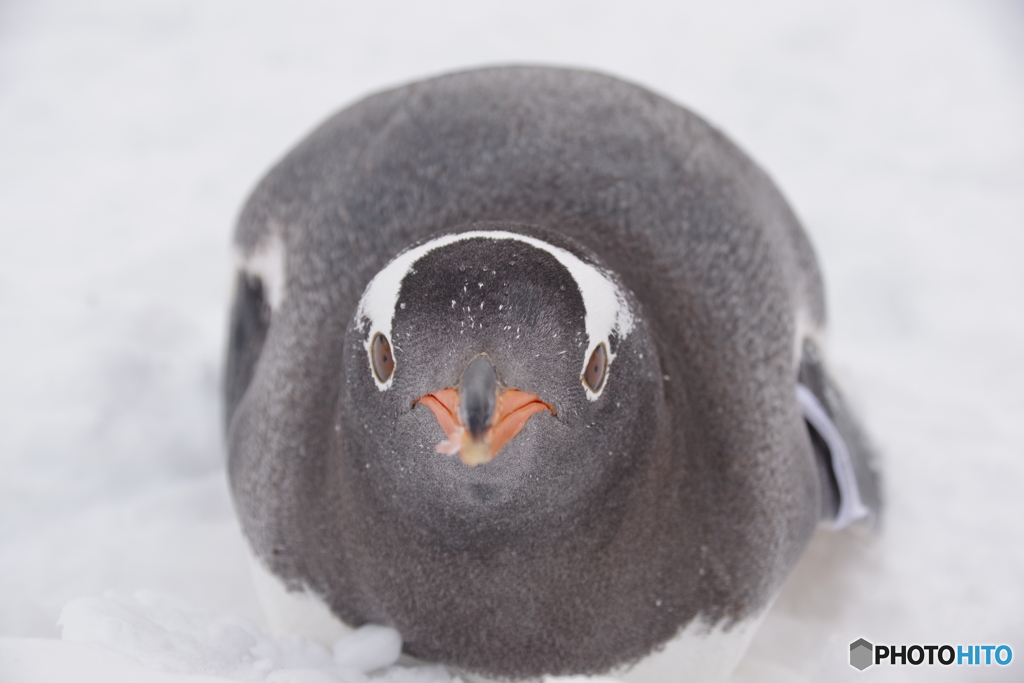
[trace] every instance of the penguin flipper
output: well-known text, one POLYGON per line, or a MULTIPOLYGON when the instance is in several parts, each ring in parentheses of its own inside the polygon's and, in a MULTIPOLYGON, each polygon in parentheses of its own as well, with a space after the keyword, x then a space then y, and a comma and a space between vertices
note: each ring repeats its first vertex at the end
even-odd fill
POLYGON ((826 524, 836 530, 854 523, 876 530, 879 526, 882 503, 881 482, 877 453, 824 366, 819 349, 811 340, 806 340, 803 346, 798 378, 797 393, 821 476, 823 499, 822 517, 826 524))
POLYGON ((252 379, 258 358, 262 352, 270 322, 271 312, 262 280, 257 276, 240 271, 237 276, 230 318, 229 339, 223 386, 224 398, 224 426, 227 430, 235 411, 252 379))

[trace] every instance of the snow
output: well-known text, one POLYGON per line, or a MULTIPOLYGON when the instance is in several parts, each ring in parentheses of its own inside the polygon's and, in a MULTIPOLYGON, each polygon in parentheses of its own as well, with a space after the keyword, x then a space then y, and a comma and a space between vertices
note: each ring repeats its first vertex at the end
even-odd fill
POLYGON ((62 641, 8 640, 0 644, 0 652, 8 655, 0 664, 5 681, 53 678, 46 666, 72 664, 63 675, 77 676, 76 669, 92 672, 102 671, 113 680, 133 681, 152 676, 154 681, 192 681, 194 676, 203 676, 212 681, 287 683, 369 683, 368 673, 383 670, 372 679, 384 683, 452 683, 452 679, 441 666, 397 667, 402 639, 396 630, 378 625, 365 625, 337 643, 332 650, 299 637, 270 638, 254 623, 234 617, 215 617, 175 599, 141 590, 132 595, 79 598, 66 604, 58 622, 63 627, 62 641), (93 644, 101 647, 81 648, 81 644, 93 644), (96 661, 98 651, 106 661, 96 661))
MULTIPOLYGON (((242 200, 268 166, 330 112, 372 91, 453 69, 514 61, 593 67, 643 84, 701 112, 759 161, 779 183, 812 236, 825 272, 831 315, 831 359, 885 457, 888 508, 884 532, 877 540, 849 531, 817 537, 763 624, 733 681, 835 681, 870 675, 889 680, 1018 680, 1024 646, 1024 319, 1024 124, 1024 9, 1010 1, 901 0, 740 2, 613 2, 412 3, 82 0, 11 0, 0 5, 0 476, 0 681, 110 681, 339 680, 344 676, 329 650, 265 636, 223 474, 218 390, 231 272, 230 230, 242 200), (1007 667, 877 667, 860 674, 846 664, 848 644, 861 636, 875 643, 1010 644, 1017 660, 1007 667), (182 622, 162 621, 170 605, 197 605, 202 617, 181 606, 182 622), (253 649, 269 652, 270 669, 258 669, 253 649)), ((403 681, 448 680, 443 671, 392 666, 374 674, 403 681)))

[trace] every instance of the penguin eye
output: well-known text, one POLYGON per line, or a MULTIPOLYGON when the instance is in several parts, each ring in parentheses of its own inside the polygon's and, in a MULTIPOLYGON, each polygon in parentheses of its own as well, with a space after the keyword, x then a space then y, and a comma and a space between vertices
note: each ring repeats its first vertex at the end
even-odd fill
POLYGON ((390 344, 385 335, 381 333, 377 333, 374 337, 371 347, 371 359, 374 372, 380 382, 387 382, 390 378, 394 370, 395 363, 390 344))
POLYGON ((607 352, 604 343, 600 343, 593 351, 588 362, 583 375, 583 381, 590 390, 595 393, 602 387, 605 378, 607 365, 607 352))

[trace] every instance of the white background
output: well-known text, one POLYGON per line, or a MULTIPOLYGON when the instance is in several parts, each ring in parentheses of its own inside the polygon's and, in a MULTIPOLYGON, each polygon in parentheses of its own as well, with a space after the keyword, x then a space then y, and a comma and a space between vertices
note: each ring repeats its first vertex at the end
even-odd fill
POLYGON ((830 304, 832 360, 885 459, 888 507, 885 532, 877 542, 847 534, 816 538, 737 673, 737 680, 800 681, 872 676, 889 680, 1017 680, 1024 665, 1024 166, 1024 6, 1009 1, 861 0, 854 2, 551 2, 253 2, 245 0, 10 0, 0 3, 0 636, 57 638, 60 609, 71 598, 146 588, 174 595, 213 613, 260 619, 224 480, 218 396, 231 268, 230 236, 239 205, 267 168, 328 114, 370 92, 457 68, 523 62, 587 67, 633 80, 690 107, 724 130, 774 177, 804 222, 823 264, 830 304), (881 666, 859 675, 845 664, 849 642, 863 636, 876 643, 1006 643, 1015 647, 1015 670, 881 666))

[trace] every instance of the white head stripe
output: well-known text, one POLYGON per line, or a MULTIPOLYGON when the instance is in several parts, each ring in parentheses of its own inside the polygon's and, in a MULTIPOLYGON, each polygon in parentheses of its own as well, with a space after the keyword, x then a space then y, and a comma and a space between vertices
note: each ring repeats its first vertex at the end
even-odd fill
MULTIPOLYGON (((471 231, 442 236, 401 253, 380 271, 369 283, 359 303, 357 316, 370 320, 370 331, 365 342, 367 352, 375 332, 384 333, 390 340, 394 314, 403 280, 417 262, 433 250, 461 241, 475 238, 516 240, 551 254, 573 277, 582 297, 585 310, 585 326, 588 337, 588 346, 583 361, 584 367, 594 349, 614 332, 621 338, 628 334, 634 328, 634 321, 624 294, 611 278, 600 269, 583 261, 570 252, 538 239, 506 231, 471 231)), ((381 392, 390 386, 390 379, 386 383, 376 382, 381 392)), ((601 391, 591 395, 588 391, 588 397, 595 400, 601 391)), ((614 358, 609 346, 609 365, 614 358)))

